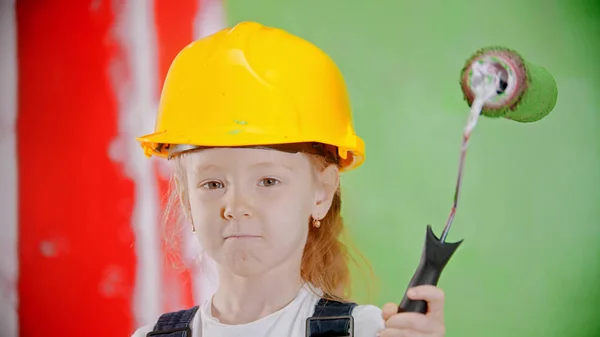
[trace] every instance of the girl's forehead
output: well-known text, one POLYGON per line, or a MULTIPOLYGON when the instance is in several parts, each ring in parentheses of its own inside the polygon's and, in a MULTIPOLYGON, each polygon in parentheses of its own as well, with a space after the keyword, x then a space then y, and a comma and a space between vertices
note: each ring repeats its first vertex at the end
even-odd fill
POLYGON ((310 165, 308 158, 303 153, 297 152, 287 152, 269 148, 260 148, 212 148, 195 151, 188 155, 188 165, 191 165, 195 169, 210 167, 214 168, 221 167, 225 168, 230 167, 258 167, 281 166, 293 170, 301 169, 310 165))

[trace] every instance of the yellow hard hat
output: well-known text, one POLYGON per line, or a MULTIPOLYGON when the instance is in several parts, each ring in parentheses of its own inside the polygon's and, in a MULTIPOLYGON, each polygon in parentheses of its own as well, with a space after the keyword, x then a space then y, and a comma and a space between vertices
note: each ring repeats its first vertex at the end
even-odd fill
POLYGON ((328 55, 311 43, 280 29, 267 27, 255 22, 243 22, 232 28, 222 30, 212 35, 194 42, 182 49, 174 59, 167 74, 162 91, 154 133, 137 138, 147 155, 167 158, 187 147, 252 146, 303 143, 320 143, 337 148, 342 171, 357 167, 365 160, 364 142, 356 135, 353 125, 350 103, 344 79, 337 66, 328 55))

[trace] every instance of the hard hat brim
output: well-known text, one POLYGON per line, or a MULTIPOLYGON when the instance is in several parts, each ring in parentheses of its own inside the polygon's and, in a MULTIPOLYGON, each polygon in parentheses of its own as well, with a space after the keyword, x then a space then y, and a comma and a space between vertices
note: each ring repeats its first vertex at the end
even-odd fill
MULTIPOLYGON (((280 137, 276 137, 272 134, 240 132, 242 133, 225 133, 228 135, 223 137, 223 133, 219 133, 220 137, 209 136, 203 137, 207 140, 200 143, 184 136, 171 134, 167 131, 161 131, 135 138, 144 150, 144 152, 147 157, 155 156, 168 159, 171 153, 165 148, 169 145, 190 145, 206 147, 233 147, 252 146, 277 145, 312 142, 326 144, 334 146, 338 148, 338 152, 341 158, 340 166, 342 171, 348 171, 357 168, 363 163, 365 158, 364 151, 364 142, 359 137, 355 136, 352 142, 345 144, 339 142, 322 139, 296 139, 284 136, 280 137)), ((215 131, 208 131, 212 134, 215 131)))

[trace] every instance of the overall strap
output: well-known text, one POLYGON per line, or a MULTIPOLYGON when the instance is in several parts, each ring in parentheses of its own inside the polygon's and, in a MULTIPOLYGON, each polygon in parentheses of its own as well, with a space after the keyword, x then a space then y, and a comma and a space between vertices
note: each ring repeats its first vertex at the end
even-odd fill
POLYGON ((146 337, 156 336, 165 337, 192 337, 190 325, 195 315, 199 308, 199 306, 195 306, 195 307, 185 310, 163 314, 158 320, 153 331, 148 333, 146 337))
POLYGON ((350 302, 340 302, 321 298, 315 307, 314 315, 306 320, 306 337, 340 337, 345 336, 352 337, 354 334, 354 329, 352 313, 357 304, 350 302))

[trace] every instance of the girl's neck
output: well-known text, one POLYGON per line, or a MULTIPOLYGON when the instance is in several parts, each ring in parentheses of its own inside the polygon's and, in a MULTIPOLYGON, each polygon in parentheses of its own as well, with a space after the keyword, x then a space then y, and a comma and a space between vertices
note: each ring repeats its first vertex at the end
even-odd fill
POLYGON ((240 277, 224 271, 219 272, 219 285, 212 302, 212 316, 216 318, 223 324, 241 324, 250 323, 280 310, 294 300, 304 283, 299 272, 298 267, 287 270, 275 269, 266 274, 249 277, 240 277))

